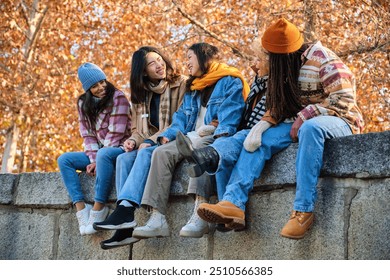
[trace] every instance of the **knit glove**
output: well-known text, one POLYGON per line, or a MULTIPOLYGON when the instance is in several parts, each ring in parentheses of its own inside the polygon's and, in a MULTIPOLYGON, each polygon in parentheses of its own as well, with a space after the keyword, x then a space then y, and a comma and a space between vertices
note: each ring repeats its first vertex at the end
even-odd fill
POLYGON ((212 125, 203 125, 198 128, 197 132, 200 137, 209 136, 207 135, 212 135, 216 129, 216 127, 212 125))
POLYGON ((244 146, 245 150, 249 152, 253 152, 261 146, 261 140, 263 132, 265 132, 268 128, 272 126, 272 124, 266 121, 259 121, 256 125, 252 127, 244 142, 244 146))

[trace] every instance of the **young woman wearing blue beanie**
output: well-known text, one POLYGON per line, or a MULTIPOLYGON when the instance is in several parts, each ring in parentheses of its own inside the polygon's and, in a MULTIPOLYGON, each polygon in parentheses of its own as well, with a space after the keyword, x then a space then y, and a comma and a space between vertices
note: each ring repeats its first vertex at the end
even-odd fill
POLYGON ((125 152, 123 145, 125 141, 131 134, 131 125, 130 104, 124 93, 114 87, 114 85, 107 81, 105 73, 96 65, 91 63, 83 63, 78 70, 78 77, 85 92, 79 97, 77 102, 79 117, 80 133, 83 138, 84 152, 68 152, 61 155, 57 160, 64 184, 67 189, 73 203, 77 210, 76 214, 79 225, 80 235, 96 233, 92 226, 94 222, 103 221, 108 214, 109 209, 105 205, 111 190, 113 176, 115 168, 115 160, 117 156, 125 152), (77 170, 83 171, 92 176, 96 176, 94 206, 86 204, 77 170))

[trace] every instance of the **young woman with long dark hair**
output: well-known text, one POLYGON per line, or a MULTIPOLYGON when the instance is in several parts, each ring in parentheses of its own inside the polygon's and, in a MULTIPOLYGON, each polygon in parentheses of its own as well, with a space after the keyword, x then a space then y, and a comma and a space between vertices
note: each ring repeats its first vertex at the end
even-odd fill
POLYGON ((80 132, 84 143, 84 152, 68 152, 61 155, 57 160, 64 184, 77 211, 76 215, 79 223, 80 235, 91 234, 96 232, 93 228, 93 223, 101 221, 105 219, 109 211, 106 205, 112 186, 112 181, 115 169, 115 160, 118 155, 124 153, 124 149, 123 145, 125 141, 131 134, 130 104, 124 93, 114 87, 114 85, 107 81, 105 73, 96 65, 91 63, 83 63, 78 70, 78 76, 83 88, 85 92, 79 97, 77 102, 79 117, 80 132), (85 198, 81 187, 77 170, 83 171, 92 176, 96 175, 95 186, 94 206, 85 203, 85 198))
POLYGON ((269 54, 269 77, 266 97, 267 111, 262 120, 249 130, 242 130, 229 139, 220 139, 204 149, 193 149, 190 142, 178 138, 179 149, 196 168, 211 174, 216 173, 219 202, 215 205, 206 203, 199 205, 198 215, 207 222, 225 224, 226 228, 239 229, 245 228, 245 209, 249 193, 253 188, 254 180, 260 177, 265 164, 274 154, 286 148, 293 142, 299 142, 296 165, 296 195, 291 216, 281 231, 283 237, 295 239, 303 238, 313 222, 314 216, 313 211, 317 196, 316 186, 322 165, 324 146, 326 140, 362 132, 364 122, 356 101, 355 77, 338 56, 318 42, 311 44, 305 44, 301 33, 295 25, 282 17, 267 29, 262 38, 262 46, 269 54), (228 170, 232 170, 227 184, 218 184, 218 175, 225 174, 228 170), (207 159, 206 154, 213 155, 207 159))
POLYGON ((139 240, 132 237, 133 229, 136 225, 134 218, 134 210, 140 206, 150 166, 152 153, 157 147, 157 137, 172 123, 172 117, 182 102, 185 91, 187 77, 177 73, 168 57, 160 49, 150 46, 143 46, 133 53, 131 67, 130 81, 132 110, 132 136, 124 143, 126 152, 117 158, 116 167, 117 208, 105 221, 93 224, 96 230, 117 230, 111 238, 101 242, 101 248, 106 249, 127 245, 139 240))
MULTIPOLYGON (((157 140, 160 145, 153 153, 151 161, 151 166, 141 203, 142 206, 151 211, 151 216, 145 226, 134 228, 133 237, 140 238, 147 238, 169 235, 169 229, 166 219, 168 201, 173 174, 177 165, 183 158, 178 151, 175 143, 176 133, 180 131, 193 139, 197 146, 201 147, 210 144, 219 137, 233 135, 237 130, 245 104, 244 102, 249 92, 249 87, 239 70, 218 61, 218 48, 205 42, 191 45, 187 52, 187 65, 190 72, 190 77, 187 82, 187 90, 181 106, 174 116, 171 126, 160 135, 157 140)), ((187 237, 201 237, 208 232, 208 224, 199 218, 196 211, 199 204, 208 200, 214 188, 213 178, 207 174, 190 180, 187 192, 195 198, 194 210, 188 222, 180 231, 180 236, 187 237)))

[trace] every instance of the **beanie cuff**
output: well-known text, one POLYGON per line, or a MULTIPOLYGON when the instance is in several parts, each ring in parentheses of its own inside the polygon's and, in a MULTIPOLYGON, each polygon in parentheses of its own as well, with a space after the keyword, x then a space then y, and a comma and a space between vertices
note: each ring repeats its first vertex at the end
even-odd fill
POLYGON ((93 85, 101 81, 106 79, 106 76, 104 72, 96 65, 88 62, 81 65, 78 70, 78 76, 84 90, 84 91, 88 91, 93 85))
POLYGON ((281 54, 292 53, 300 49, 302 46, 304 42, 303 37, 304 36, 300 35, 299 39, 295 42, 289 44, 283 45, 278 44, 278 45, 265 41, 263 37, 262 40, 262 44, 265 49, 270 52, 273 53, 281 54))

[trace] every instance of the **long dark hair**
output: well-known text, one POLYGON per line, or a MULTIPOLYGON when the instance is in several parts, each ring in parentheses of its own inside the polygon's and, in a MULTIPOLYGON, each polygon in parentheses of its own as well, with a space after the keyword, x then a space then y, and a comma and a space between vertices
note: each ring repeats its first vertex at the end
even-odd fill
POLYGON ((79 108, 81 112, 86 118, 91 128, 95 127, 97 117, 104 109, 109 108, 113 106, 113 97, 116 90, 117 90, 113 84, 107 81, 106 82, 107 85, 106 90, 106 95, 97 102, 95 102, 92 94, 90 90, 88 90, 78 98, 78 102, 83 101, 81 107, 79 108))
POLYGON ((302 65, 301 57, 304 51, 307 49, 308 45, 304 44, 298 51, 287 54, 281 54, 269 53, 269 73, 268 88, 266 98, 267 109, 270 109, 272 117, 276 119, 278 122, 282 121, 286 118, 294 117, 302 109, 301 93, 298 83, 299 72, 302 65))
POLYGON ((151 52, 154 52, 161 56, 164 61, 166 65, 166 80, 171 83, 177 80, 180 75, 174 68, 172 63, 170 60, 162 51, 155 47, 149 46, 143 46, 133 53, 132 60, 130 78, 131 102, 135 104, 139 104, 145 102, 147 85, 149 81, 149 77, 145 74, 145 70, 147 66, 146 55, 151 52))
MULTIPOLYGON (((214 46, 207 43, 196 43, 190 46, 188 50, 192 50, 195 54, 197 58, 200 69, 203 75, 207 73, 209 69, 211 62, 212 61, 217 58, 217 57, 219 50, 218 48, 214 46)), ((198 77, 190 76, 186 83, 186 90, 190 92, 191 83, 198 77)))

